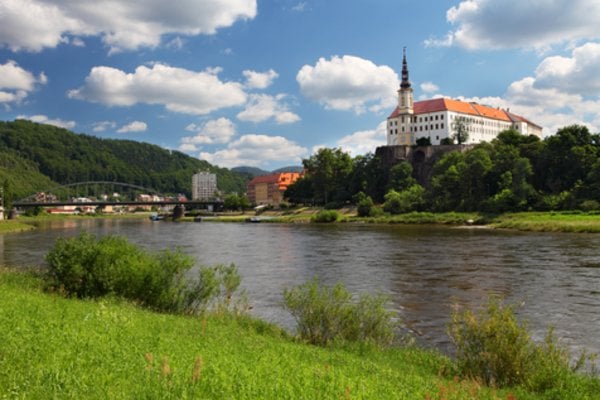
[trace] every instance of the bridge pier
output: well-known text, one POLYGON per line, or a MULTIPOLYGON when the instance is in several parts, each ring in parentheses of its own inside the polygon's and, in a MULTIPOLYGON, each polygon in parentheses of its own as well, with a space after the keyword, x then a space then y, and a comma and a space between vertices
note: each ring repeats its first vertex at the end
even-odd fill
POLYGON ((183 204, 179 204, 175 206, 173 210, 173 220, 175 220, 179 219, 183 217, 185 213, 185 207, 183 204))

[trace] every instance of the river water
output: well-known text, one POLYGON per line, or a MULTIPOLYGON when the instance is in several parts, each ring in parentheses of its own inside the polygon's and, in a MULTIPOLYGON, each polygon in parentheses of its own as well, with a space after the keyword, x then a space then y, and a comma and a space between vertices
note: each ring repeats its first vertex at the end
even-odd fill
POLYGON ((115 234, 127 236, 131 241, 151 250, 179 247, 196 258, 199 265, 236 263, 243 278, 242 283, 256 316, 293 330, 293 320, 282 308, 282 290, 305 282, 315 276, 329 285, 342 281, 351 292, 380 292, 389 296, 391 305, 407 328, 421 344, 449 351, 449 340, 445 333, 453 304, 480 308, 491 294, 502 295, 510 303, 519 304, 518 316, 527 320, 536 340, 543 338, 548 324, 554 325, 557 336, 574 351, 584 349, 600 353, 600 237, 592 234, 552 233, 527 233, 476 228, 456 228, 433 226, 346 224, 324 224, 176 223, 131 219, 88 219, 46 223, 37 230, 23 233, 0 235, 0 265, 43 265, 43 257, 58 237, 73 236, 84 230, 97 235, 115 234))

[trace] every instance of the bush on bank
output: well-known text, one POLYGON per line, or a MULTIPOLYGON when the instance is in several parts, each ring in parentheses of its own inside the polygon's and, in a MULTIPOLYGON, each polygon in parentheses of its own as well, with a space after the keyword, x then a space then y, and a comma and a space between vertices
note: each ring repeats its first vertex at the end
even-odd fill
POLYGON ((526 323, 520 323, 516 318, 513 307, 501 303, 499 299, 491 297, 486 308, 477 314, 469 310, 463 312, 453 311, 448 333, 456 347, 456 366, 463 376, 480 380, 487 385, 505 387, 520 385, 537 392, 552 392, 561 399, 570 389, 569 382, 575 380, 574 372, 584 366, 587 359, 594 361, 594 357, 590 357, 583 353, 575 364, 571 365, 569 352, 565 347, 559 344, 550 327, 543 343, 536 344, 532 339, 526 323))
POLYGON ((386 309, 387 298, 381 295, 363 294, 354 302, 351 294, 341 282, 332 287, 321 285, 317 278, 296 287, 284 290, 284 306, 293 316, 297 324, 297 328, 300 338, 312 344, 321 345, 326 345, 332 342, 369 342, 381 345, 390 344, 394 338, 394 330, 396 323, 393 318, 394 314, 386 309))
POLYGON ((128 242, 126 238, 118 236, 106 236, 99 239, 92 235, 84 233, 76 237, 58 239, 47 255, 49 287, 80 298, 114 295, 136 302, 145 307, 160 311, 191 314, 205 312, 209 307, 239 311, 242 307, 240 303, 232 301, 233 294, 238 289, 241 279, 234 264, 228 266, 200 267, 196 281, 189 279, 186 274, 195 264, 194 259, 179 250, 165 250, 155 253, 150 253, 128 242))
POLYGON ((338 220, 340 216, 338 211, 336 210, 326 210, 326 209, 320 211, 311 218, 312 223, 313 222, 322 223, 329 223, 334 222, 338 220))

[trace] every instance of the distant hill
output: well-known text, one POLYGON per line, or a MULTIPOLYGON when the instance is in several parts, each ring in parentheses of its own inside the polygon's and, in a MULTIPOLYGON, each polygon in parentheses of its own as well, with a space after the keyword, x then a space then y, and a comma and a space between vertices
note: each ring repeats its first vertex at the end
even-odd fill
POLYGON ((288 166, 286 167, 280 168, 276 170, 272 171, 273 173, 284 172, 301 172, 305 169, 301 166, 288 166))
POLYGON ((281 168, 271 171, 264 170, 256 167, 244 166, 235 167, 231 170, 239 173, 248 174, 252 177, 271 174, 271 173, 288 172, 303 172, 303 166, 290 166, 281 168))
POLYGON ((269 174, 271 172, 256 167, 246 166, 238 166, 240 167, 235 167, 231 169, 233 171, 238 173, 250 175, 252 177, 269 174))
POLYGON ((23 120, 18 120, 11 122, 0 122, 0 153, 4 158, 4 163, 13 163, 17 168, 3 168, 0 163, 0 174, 15 181, 24 179, 31 182, 30 187, 21 189, 27 195, 33 191, 47 189, 48 182, 62 184, 86 181, 107 181, 124 182, 154 189, 162 193, 168 194, 183 193, 191 197, 191 178, 194 173, 204 170, 216 173, 218 188, 225 192, 245 192, 249 176, 214 166, 203 160, 196 159, 178 151, 171 151, 152 144, 127 140, 104 139, 84 134, 76 134, 65 129, 23 120), (22 177, 24 173, 32 174, 26 178, 22 177))
POLYGON ((6 187, 8 197, 13 198, 11 200, 20 199, 38 191, 57 186, 57 184, 40 172, 37 166, 34 162, 22 158, 9 152, 0 150, 0 187, 6 187))

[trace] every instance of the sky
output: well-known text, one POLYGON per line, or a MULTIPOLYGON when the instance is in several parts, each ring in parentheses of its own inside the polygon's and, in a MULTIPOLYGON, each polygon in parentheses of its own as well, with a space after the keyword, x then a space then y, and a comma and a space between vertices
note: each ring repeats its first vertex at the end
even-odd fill
POLYGON ((508 109, 542 126, 547 137, 566 125, 584 124, 594 133, 600 132, 600 0, 168 0, 0 0, 0 120, 28 119, 99 137, 140 141, 183 152, 222 167, 253 166, 269 170, 298 164, 322 147, 338 147, 354 156, 371 152, 386 143, 385 121, 396 105, 403 50, 405 46, 415 101, 443 96, 508 109))

